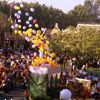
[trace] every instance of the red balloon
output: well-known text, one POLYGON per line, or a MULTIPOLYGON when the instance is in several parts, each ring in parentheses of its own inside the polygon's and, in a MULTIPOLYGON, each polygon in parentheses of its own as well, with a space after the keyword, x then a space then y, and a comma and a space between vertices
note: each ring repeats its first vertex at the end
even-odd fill
POLYGON ((13 8, 14 6, 14 4, 10 4, 10 7, 13 8))
POLYGON ((37 22, 36 18, 35 20, 34 18, 33 23, 36 24, 37 22))

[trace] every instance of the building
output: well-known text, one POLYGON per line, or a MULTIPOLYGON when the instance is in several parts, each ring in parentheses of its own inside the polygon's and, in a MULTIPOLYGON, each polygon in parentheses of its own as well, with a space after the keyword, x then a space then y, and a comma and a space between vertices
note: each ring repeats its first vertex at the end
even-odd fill
POLYGON ((58 26, 58 23, 55 23, 55 25, 53 29, 47 29, 45 32, 45 34, 50 42, 52 41, 52 39, 60 30, 58 26))

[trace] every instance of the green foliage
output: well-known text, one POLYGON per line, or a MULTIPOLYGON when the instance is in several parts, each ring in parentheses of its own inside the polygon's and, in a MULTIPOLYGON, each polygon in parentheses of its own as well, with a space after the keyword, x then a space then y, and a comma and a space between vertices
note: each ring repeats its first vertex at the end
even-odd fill
POLYGON ((81 64, 83 61, 83 63, 87 61, 87 60, 91 58, 91 59, 96 58, 96 59, 100 57, 100 33, 99 35, 100 30, 97 28, 84 27, 86 26, 83 27, 79 27, 73 28, 75 27, 70 28, 69 27, 66 31, 57 33, 58 34, 54 37, 53 42, 51 46, 53 52, 57 52, 56 53, 58 56, 62 54, 64 54, 66 56, 77 57, 81 55, 82 55, 83 58, 80 59, 81 64))
POLYGON ((46 94, 46 88, 47 80, 46 82, 46 77, 45 75, 45 79, 42 75, 38 76, 36 74, 32 75, 31 74, 29 71, 28 78, 29 76, 28 81, 28 92, 31 97, 32 95, 32 99, 37 98, 41 98, 46 97, 44 98, 48 97, 46 94))
POLYGON ((93 71, 100 72, 100 68, 89 68, 86 70, 91 71, 93 71))
POLYGON ((76 16, 77 21, 80 22, 87 22, 85 23, 90 22, 96 22, 96 23, 100 22, 100 18, 99 20, 100 16, 100 7, 99 9, 100 4, 100 0, 85 0, 84 5, 80 5, 74 6, 76 7, 72 10, 68 12, 69 14, 74 16, 75 18, 76 16))
MULTIPOLYGON (((69 25, 71 25, 76 26, 77 24, 77 22, 75 18, 74 17, 74 16, 67 14, 66 14, 60 10, 52 7, 53 6, 47 7, 45 4, 41 5, 37 2, 36 3, 32 3, 22 2, 24 5, 23 9, 22 7, 22 12, 23 12, 21 16, 22 19, 23 17, 22 22, 22 23, 20 24, 25 25, 25 21, 27 20, 25 14, 23 13, 27 12, 31 13, 29 14, 31 15, 38 20, 38 25, 39 23, 40 27, 45 27, 50 29, 54 27, 55 23, 58 23, 60 28, 63 29, 64 29, 69 25), (30 8, 31 8, 33 7, 35 9, 34 13, 30 12, 30 8)), ((4 13, 7 17, 6 20, 11 17, 13 20, 14 22, 15 20, 16 19, 14 15, 15 11, 15 10, 10 8, 10 4, 9 4, 5 1, 0 1, 0 12, 4 13)), ((21 3, 16 3, 15 6, 16 4, 18 5, 21 3)), ((1 17, 1 13, 0 15, 1 17)), ((3 18, 5 18, 4 16, 3 18)))

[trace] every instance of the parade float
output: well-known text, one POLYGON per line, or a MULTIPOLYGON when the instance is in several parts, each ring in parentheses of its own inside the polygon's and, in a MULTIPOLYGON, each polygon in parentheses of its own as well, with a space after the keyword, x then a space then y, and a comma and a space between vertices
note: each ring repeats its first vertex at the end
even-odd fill
POLYGON ((17 19, 16 23, 11 26, 12 29, 15 35, 17 34, 19 35, 27 41, 32 43, 32 47, 33 49, 37 48, 37 52, 35 53, 30 66, 29 67, 27 79, 28 85, 27 91, 25 91, 25 100, 47 100, 51 99, 49 98, 52 94, 52 93, 57 90, 58 93, 57 96, 59 93, 59 89, 56 88, 60 86, 60 78, 61 68, 57 63, 55 60, 56 54, 54 53, 50 53, 50 47, 49 49, 50 43, 45 35, 45 28, 40 28, 38 23, 37 19, 34 19, 32 15, 33 15, 34 11, 34 8, 30 8, 30 10, 29 12, 25 12, 24 15, 26 17, 26 21, 24 25, 22 25, 23 18, 22 13, 23 13, 21 9, 24 9, 24 5, 22 4, 17 5, 11 4, 10 7, 15 10, 15 12, 14 14, 16 21, 17 19), (52 87, 48 89, 48 87, 52 87))

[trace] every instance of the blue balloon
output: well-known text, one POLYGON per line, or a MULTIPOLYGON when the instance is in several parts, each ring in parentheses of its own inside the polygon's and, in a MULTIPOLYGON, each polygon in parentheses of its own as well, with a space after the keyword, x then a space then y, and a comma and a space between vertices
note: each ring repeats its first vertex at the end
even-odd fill
POLYGON ((20 17, 20 15, 17 15, 17 19, 21 18, 20 17))
POLYGON ((21 23, 21 19, 18 19, 18 23, 21 23))
POLYGON ((16 18, 18 15, 18 13, 13 14, 15 15, 16 18))
POLYGON ((26 11, 25 16, 29 16, 29 13, 27 12, 26 11))
POLYGON ((34 34, 36 31, 34 29, 32 33, 34 34))
POLYGON ((22 14, 21 10, 19 10, 18 13, 20 16, 22 14))
POLYGON ((15 28, 13 24, 11 27, 11 29, 14 29, 15 28))
POLYGON ((25 39, 29 42, 30 41, 29 37, 25 37, 25 39))
POLYGON ((29 27, 32 27, 32 24, 29 24, 29 27))
POLYGON ((30 21, 32 21, 33 17, 31 16, 27 19, 30 21))
POLYGON ((27 29, 26 28, 26 26, 23 26, 23 30, 27 29))
POLYGON ((30 24, 30 22, 28 21, 26 21, 26 24, 30 24))
POLYGON ((14 7, 15 11, 17 8, 16 4, 14 7))
POLYGON ((15 28, 18 28, 19 25, 17 24, 15 24, 15 28))
POLYGON ((34 8, 30 8, 30 11, 33 12, 34 12, 34 8))

